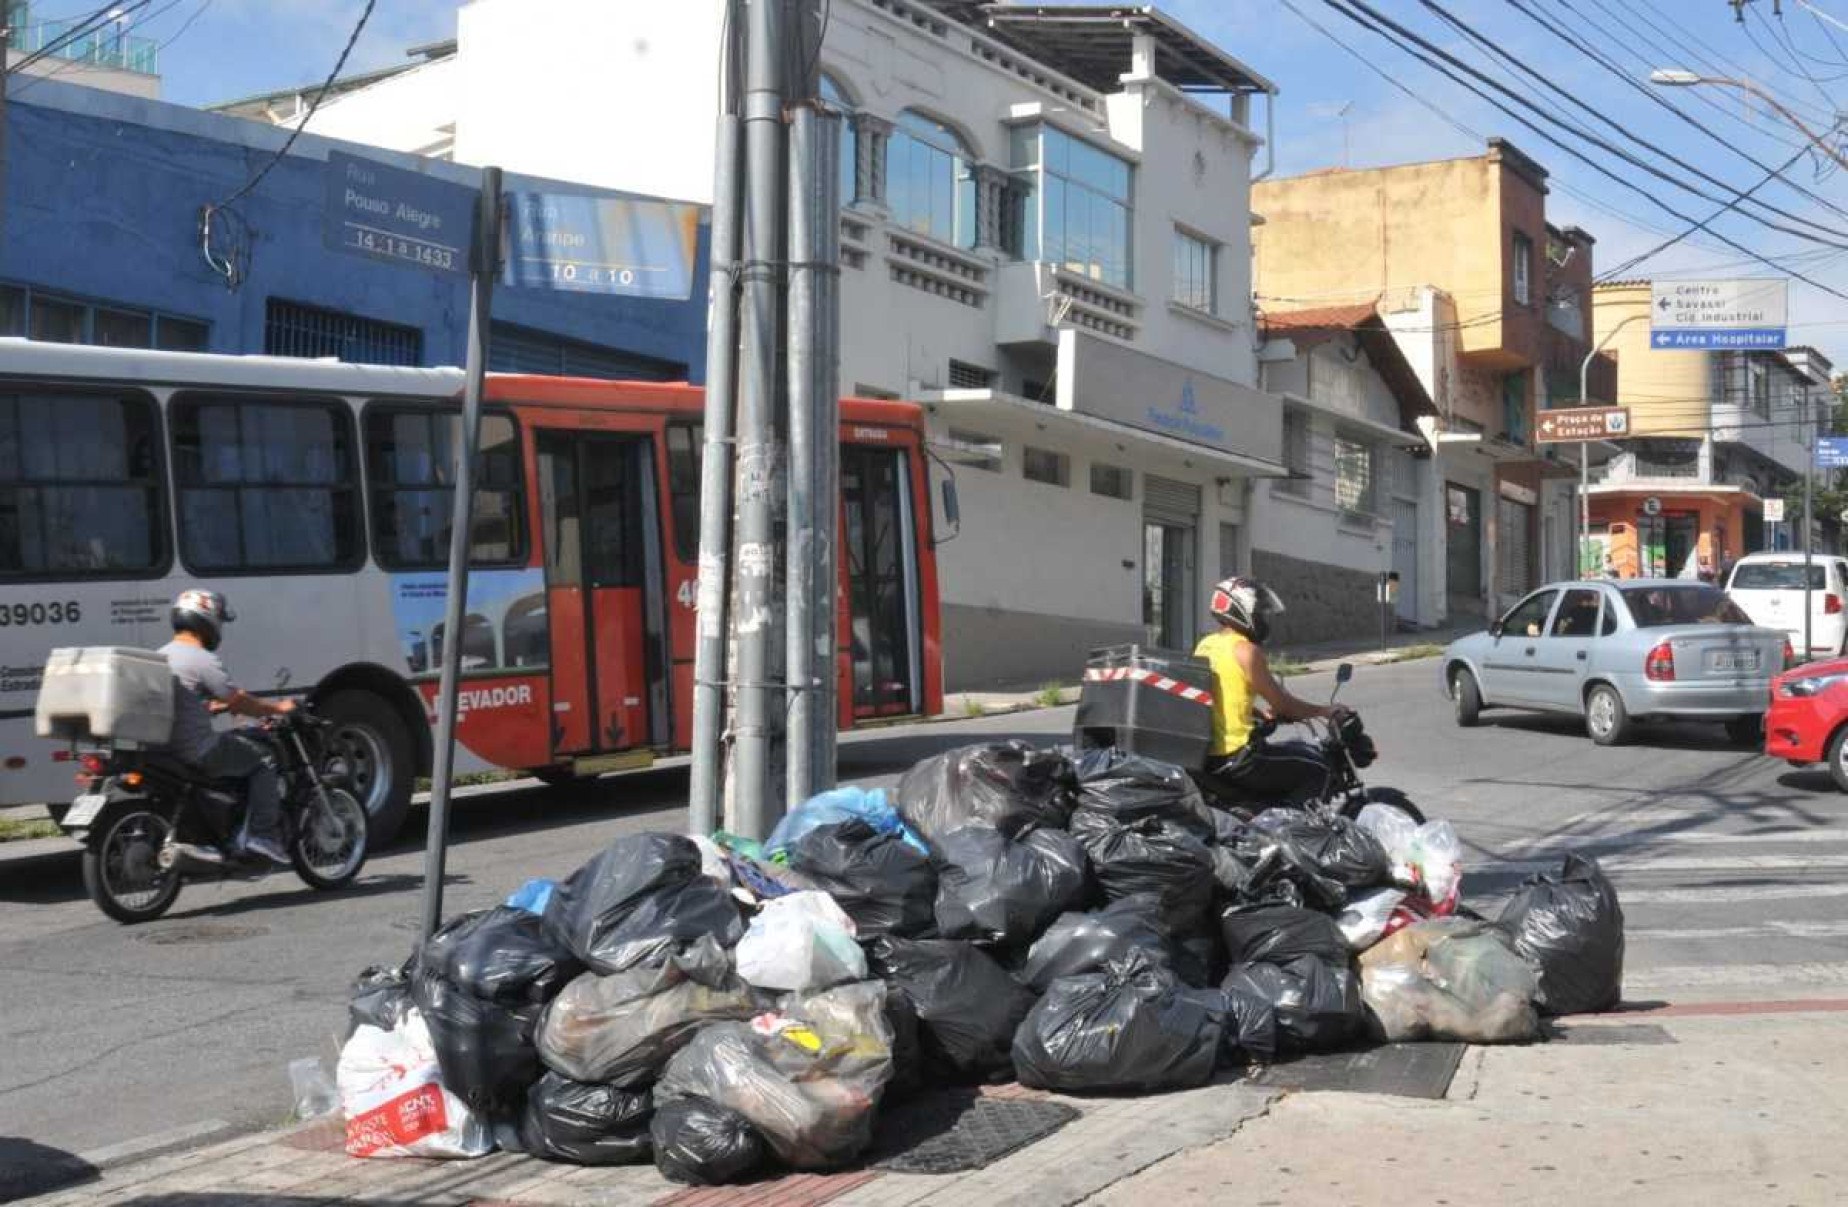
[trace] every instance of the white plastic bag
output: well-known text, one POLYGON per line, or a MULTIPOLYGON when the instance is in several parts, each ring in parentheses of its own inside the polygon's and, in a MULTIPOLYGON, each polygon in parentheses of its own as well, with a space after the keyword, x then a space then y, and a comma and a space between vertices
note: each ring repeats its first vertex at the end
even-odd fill
POLYGON ((1369 803, 1355 817, 1355 824, 1375 838, 1385 850, 1392 866, 1391 875, 1396 883, 1409 886, 1415 882, 1413 851, 1419 826, 1398 808, 1369 803))
POLYGON ((1396 910, 1408 895, 1403 890, 1384 888, 1351 896, 1346 907, 1335 919, 1351 949, 1358 951, 1369 948, 1384 936, 1396 910))
POLYGON ((398 1027, 388 1032, 368 1025, 359 1026, 343 1048, 336 1072, 341 1102, 346 1118, 346 1152, 356 1157, 398 1157, 469 1158, 483 1156, 495 1150, 491 1127, 442 1086, 434 1047, 421 1014, 411 1007, 398 1027))
POLYGON ((1448 821, 1440 820, 1426 823, 1418 828, 1413 845, 1412 857, 1419 876, 1419 882, 1432 902, 1441 908, 1454 905, 1459 892, 1462 875, 1462 846, 1458 835, 1448 821))
POLYGON ((825 892, 805 891, 770 899, 749 926, 735 953, 739 975, 747 982, 760 988, 782 991, 815 990, 850 981, 863 980, 867 975, 866 957, 855 940, 856 930, 851 918, 825 892))

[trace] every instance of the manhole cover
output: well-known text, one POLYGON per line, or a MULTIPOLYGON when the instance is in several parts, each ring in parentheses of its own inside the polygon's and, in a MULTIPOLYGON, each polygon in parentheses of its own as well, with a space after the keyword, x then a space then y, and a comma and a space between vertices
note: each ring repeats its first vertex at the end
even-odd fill
POLYGON ((1265 1068, 1251 1078, 1253 1084, 1289 1090, 1376 1093, 1427 1099, 1443 1099, 1463 1055, 1465 1045, 1454 1043, 1404 1043, 1357 1051, 1316 1054, 1265 1068))
POLYGON ((158 946, 233 942, 258 937, 268 933, 268 927, 207 922, 172 926, 142 933, 136 936, 139 941, 158 946))
POLYGON ((1048 1101, 1006 1100, 979 1096, 971 1090, 929 1094, 899 1103, 880 1115, 871 1164, 878 1169, 907 1173, 940 1174, 981 1168, 1017 1150, 1045 1138, 1078 1117, 1081 1112, 1070 1105, 1048 1101))
POLYGON ((1556 1026, 1550 1036, 1553 1041, 1579 1045, 1663 1045, 1677 1042, 1662 1026, 1654 1024, 1590 1024, 1567 1027, 1556 1026))

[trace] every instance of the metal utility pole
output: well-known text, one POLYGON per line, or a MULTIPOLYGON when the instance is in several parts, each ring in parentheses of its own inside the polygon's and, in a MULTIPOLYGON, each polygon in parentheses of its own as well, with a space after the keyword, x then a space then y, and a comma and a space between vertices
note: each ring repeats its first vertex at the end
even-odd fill
POLYGON ((1813 646, 1813 619, 1811 610, 1813 562, 1812 544, 1813 470, 1815 457, 1816 427, 1812 405, 1809 400, 1809 389, 1805 387, 1803 407, 1810 413, 1806 416, 1810 439, 1805 443, 1806 459, 1804 474, 1803 515, 1804 585, 1804 643, 1801 661, 1810 661, 1813 646))
MULTIPOLYGON (((1590 522, 1589 513, 1589 475, 1588 442, 1581 442, 1579 498, 1580 508, 1580 538, 1576 558, 1580 567, 1577 577, 1584 575, 1584 564, 1589 547, 1590 522)), ((1649 313, 1627 316, 1615 325, 1582 359, 1579 380, 1580 387, 1579 396, 1580 405, 1589 405, 1588 386, 1589 367, 1595 357, 1627 326, 1633 322, 1650 318, 1649 313)))
POLYGON ((703 434, 698 579, 689 829, 695 835, 710 834, 721 818, 726 693, 727 607, 732 509, 734 411, 738 386, 739 272, 743 170, 743 132, 734 77, 739 68, 743 27, 738 4, 728 0, 727 41, 722 59, 723 99, 718 123, 714 199, 709 257, 710 301, 703 434))
POLYGON ((502 173, 496 166, 483 169, 472 255, 468 342, 452 509, 446 605, 443 634, 427 838, 421 937, 428 940, 441 920, 457 717, 458 685, 465 619, 473 513, 473 479, 479 447, 480 417, 493 284, 501 265, 502 173))

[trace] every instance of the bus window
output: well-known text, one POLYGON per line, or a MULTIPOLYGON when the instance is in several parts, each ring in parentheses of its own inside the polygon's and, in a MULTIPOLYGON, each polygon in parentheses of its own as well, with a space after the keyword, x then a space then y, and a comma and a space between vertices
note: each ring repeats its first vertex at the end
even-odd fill
POLYGON ((154 405, 149 399, 33 388, 32 392, 0 393, 0 579, 157 576, 167 564, 154 405))
MULTIPOLYGON (((372 503, 374 553, 381 565, 392 570, 441 568, 447 564, 453 491, 451 485, 460 430, 459 415, 423 409, 395 409, 373 404, 364 417, 372 503)), ((488 412, 482 416, 480 458, 475 495, 471 565, 520 564, 525 554, 523 484, 519 435, 510 416, 488 412)))
MULTIPOLYGON (((487 618, 477 613, 469 613, 464 619, 463 637, 459 669, 465 672, 495 668, 500 664, 494 626, 487 618)), ((441 621, 433 626, 430 647, 432 671, 440 668, 445 640, 445 625, 441 621)))
POLYGON ((503 643, 508 667, 544 667, 550 660, 550 639, 547 614, 547 599, 543 593, 535 593, 514 601, 508 608, 503 624, 503 643))
POLYGON ((246 398, 181 396, 170 406, 182 560, 191 571, 208 573, 353 570, 363 559, 351 414, 338 402, 277 403, 246 398))
POLYGON ((666 429, 670 499, 676 556, 684 564, 697 564, 703 444, 703 423, 671 422, 666 429))

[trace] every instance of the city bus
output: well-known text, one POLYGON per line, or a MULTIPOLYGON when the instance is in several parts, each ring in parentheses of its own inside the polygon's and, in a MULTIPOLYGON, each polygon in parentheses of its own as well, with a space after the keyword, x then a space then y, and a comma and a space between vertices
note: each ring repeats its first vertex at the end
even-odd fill
MULTIPOLYGON (((461 371, 71 346, 0 338, 0 804, 54 802, 70 795, 71 753, 33 735, 33 710, 43 662, 51 647, 100 645, 156 648, 169 639, 168 603, 190 583, 225 592, 237 616, 221 651, 236 681, 253 694, 306 696, 327 719, 380 835, 395 833, 431 760, 433 705, 443 642, 461 371)), ((458 711, 458 770, 515 769, 552 781, 642 765, 690 744, 703 391, 694 385, 493 374, 485 389, 458 711)), ((938 592, 922 412, 913 403, 844 400, 840 452, 839 723, 844 727, 942 711, 938 592)))

